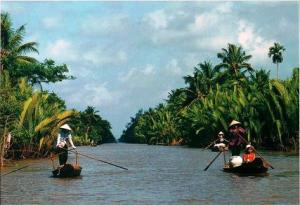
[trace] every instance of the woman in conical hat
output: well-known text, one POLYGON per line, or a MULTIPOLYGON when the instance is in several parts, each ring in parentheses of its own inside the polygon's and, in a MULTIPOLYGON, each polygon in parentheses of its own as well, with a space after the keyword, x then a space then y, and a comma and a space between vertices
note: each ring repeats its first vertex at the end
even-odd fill
POLYGON ((66 164, 68 157, 68 146, 70 146, 74 149, 76 148, 72 140, 71 132, 72 130, 68 124, 65 124, 60 127, 60 130, 58 134, 56 147, 57 149, 57 153, 59 153, 59 163, 62 167, 65 163, 66 164))
POLYGON ((244 137, 246 133, 246 131, 242 126, 241 122, 235 120, 231 120, 233 121, 229 124, 229 138, 230 136, 229 149, 231 150, 232 154, 232 156, 239 156, 241 151, 242 146, 244 143, 244 137))
POLYGON ((241 125, 241 123, 235 120, 232 120, 232 121, 229 126, 229 128, 235 125, 241 125))

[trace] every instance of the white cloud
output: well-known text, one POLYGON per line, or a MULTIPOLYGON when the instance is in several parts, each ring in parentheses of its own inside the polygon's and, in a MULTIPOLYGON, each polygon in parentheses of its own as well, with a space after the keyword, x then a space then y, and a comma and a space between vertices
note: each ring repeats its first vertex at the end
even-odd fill
POLYGON ((69 97, 70 101, 75 104, 82 105, 80 104, 102 107, 107 107, 115 105, 119 103, 119 100, 121 96, 119 92, 111 90, 108 89, 106 83, 99 84, 95 83, 88 83, 83 85, 85 86, 77 87, 75 92, 74 90, 71 95, 69 97))
MULTIPOLYGON (((164 22, 155 27, 164 29, 159 29, 150 35, 151 41, 157 45, 163 44, 171 46, 175 44, 179 48, 185 49, 185 53, 183 60, 188 58, 189 53, 193 53, 197 52, 202 54, 197 56, 198 62, 203 54, 207 56, 208 52, 212 56, 221 50, 221 48, 226 48, 228 43, 240 44, 247 52, 253 55, 252 61, 256 63, 265 63, 268 58, 267 54, 268 48, 272 45, 273 39, 267 40, 257 29, 256 25, 249 22, 236 15, 232 1, 219 5, 199 14, 195 12, 190 14, 194 18, 189 18, 185 15, 175 15, 176 11, 158 10, 150 14, 156 14, 157 18, 162 20, 153 22, 164 22), (175 22, 180 22, 181 26, 177 27, 173 26, 175 22)), ((286 25, 286 21, 282 21, 282 28, 286 25)), ((183 13, 188 13, 187 11, 183 11, 183 13)))
POLYGON ((120 82, 125 83, 130 82, 135 82, 140 81, 144 83, 151 81, 151 79, 155 78, 156 70, 154 66, 150 64, 146 64, 145 67, 137 69, 138 68, 132 68, 126 73, 121 73, 119 76, 119 78, 120 82))
MULTIPOLYGON (((185 65, 185 68, 190 69, 191 69, 200 62, 206 59, 203 58, 203 56, 199 56, 199 53, 192 52, 188 53, 187 53, 182 60, 184 65, 185 65)), ((184 74, 188 74, 186 73, 190 71, 191 70, 185 71, 184 74)))
POLYGON ((56 60, 70 61, 75 60, 77 59, 78 55, 74 46, 70 41, 63 39, 58 39, 53 43, 49 43, 47 47, 46 46, 47 57, 52 58, 56 60))
POLYGON ((42 19, 42 24, 44 28, 49 29, 53 29, 57 27, 59 23, 59 19, 55 17, 44 17, 46 18, 42 19))
POLYGON ((231 2, 223 2, 225 3, 221 2, 223 3, 221 4, 220 5, 216 7, 216 11, 221 13, 224 14, 232 12, 233 3, 231 2))
POLYGON ((172 18, 172 17, 167 15, 164 10, 156 10, 156 11, 149 13, 144 17, 144 21, 149 25, 155 29, 164 29, 168 27, 168 23, 172 18))
POLYGON ((252 61, 255 63, 265 63, 268 59, 268 55, 267 55, 269 47, 272 46, 272 45, 275 40, 268 40, 261 36, 256 32, 255 33, 255 29, 254 25, 244 20, 240 20, 238 24, 239 24, 238 31, 238 43, 242 45, 244 49, 248 50, 251 55, 253 56, 252 61))
POLYGON ((115 15, 111 15, 108 17, 100 17, 90 16, 86 18, 84 22, 81 26, 81 29, 84 34, 93 35, 117 34, 124 34, 128 29, 128 15, 122 14, 113 14, 115 15))
POLYGON ((194 22, 188 26, 189 30, 192 32, 200 32, 212 27, 216 25, 219 20, 219 16, 213 12, 207 12, 200 15, 196 15, 194 18, 194 22))
POLYGON ((216 52, 222 48, 226 47, 228 43, 233 42, 234 38, 232 34, 232 36, 218 35, 212 35, 214 36, 205 37, 198 39, 195 40, 195 44, 193 45, 197 45, 198 48, 203 50, 212 51, 216 52))
POLYGON ((137 70, 136 68, 132 68, 125 74, 123 73, 119 75, 119 80, 122 82, 126 82, 130 80, 134 75, 137 71, 137 70))
POLYGON ((111 65, 118 65, 123 64, 127 62, 127 54, 123 51, 122 50, 115 52, 112 51, 108 52, 104 52, 100 47, 93 49, 83 54, 83 59, 90 63, 91 63, 98 66, 111 65))
POLYGON ((155 70, 153 65, 146 65, 145 70, 144 68, 141 72, 145 75, 147 76, 148 75, 154 75, 155 74, 155 70))
POLYGON ((182 71, 181 67, 180 67, 177 59, 172 59, 167 63, 166 67, 166 71, 171 74, 176 76, 180 76, 182 75, 182 71))

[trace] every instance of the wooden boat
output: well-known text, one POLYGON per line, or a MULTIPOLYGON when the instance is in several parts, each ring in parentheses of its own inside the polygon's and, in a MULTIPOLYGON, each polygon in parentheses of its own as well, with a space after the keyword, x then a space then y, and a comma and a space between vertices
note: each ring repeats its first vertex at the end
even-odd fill
POLYGON ((62 167, 60 166, 55 169, 53 158, 51 158, 54 170, 52 171, 53 177, 62 178, 71 177, 75 177, 80 176, 82 168, 79 164, 79 159, 77 151, 76 154, 76 163, 74 164, 66 164, 63 166, 62 167))
POLYGON ((269 165, 268 165, 259 157, 258 157, 252 162, 246 163, 242 163, 242 165, 241 166, 233 167, 228 166, 230 165, 225 165, 225 167, 223 169, 224 172, 228 172, 242 174, 258 174, 265 173, 268 171, 269 165))
POLYGON ((53 175, 53 177, 63 178, 70 177, 75 177, 80 176, 82 168, 81 166, 74 164, 66 164, 62 167, 59 167, 56 169, 52 171, 53 175))

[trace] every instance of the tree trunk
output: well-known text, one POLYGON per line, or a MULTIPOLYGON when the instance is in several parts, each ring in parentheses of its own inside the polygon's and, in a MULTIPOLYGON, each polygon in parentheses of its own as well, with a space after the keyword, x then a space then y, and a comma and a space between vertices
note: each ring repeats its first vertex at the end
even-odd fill
POLYGON ((88 126, 86 130, 85 137, 86 142, 88 138, 88 132, 89 134, 90 127, 88 126))
POLYGON ((277 81, 278 79, 278 68, 279 70, 278 62, 276 63, 277 67, 277 81))
POLYGON ((0 153, 0 166, 1 168, 4 164, 5 147, 6 143, 6 137, 7 139, 6 134, 6 128, 4 128, 4 132, 2 137, 2 141, 0 143, 0 147, 1 145, 0 150, 1 148, 0 153))

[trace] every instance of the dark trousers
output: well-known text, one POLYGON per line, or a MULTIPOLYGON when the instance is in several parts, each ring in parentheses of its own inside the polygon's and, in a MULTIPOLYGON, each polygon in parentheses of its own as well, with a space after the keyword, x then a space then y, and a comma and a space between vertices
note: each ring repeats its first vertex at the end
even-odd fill
POLYGON ((68 147, 66 144, 63 148, 57 147, 57 151, 59 159, 59 164, 62 165, 66 164, 68 157, 68 147))

